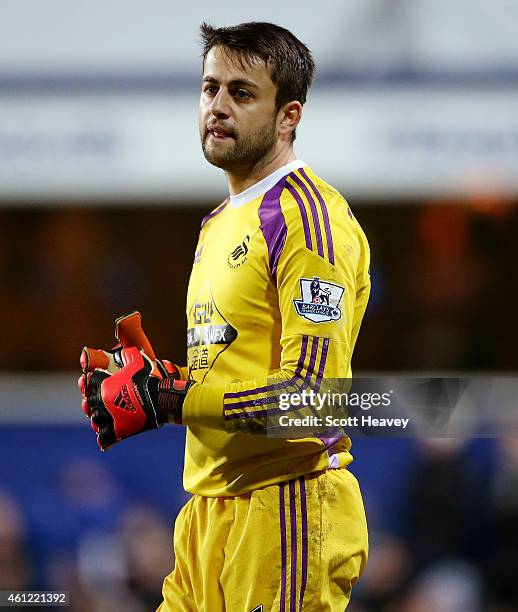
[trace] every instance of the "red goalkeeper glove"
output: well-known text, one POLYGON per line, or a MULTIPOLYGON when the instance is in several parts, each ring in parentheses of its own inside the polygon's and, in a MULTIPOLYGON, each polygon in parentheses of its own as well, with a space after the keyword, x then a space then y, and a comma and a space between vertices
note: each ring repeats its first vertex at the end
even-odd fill
POLYGON ((92 427, 96 432, 99 445, 102 451, 117 442, 141 432, 161 427, 165 423, 171 421, 181 424, 181 415, 183 403, 191 383, 171 378, 162 379, 152 373, 154 368, 152 362, 144 352, 136 347, 120 349, 121 368, 113 374, 97 369, 83 376, 79 381, 83 398, 83 410, 91 421, 92 427))
POLYGON ((179 368, 169 361, 157 359, 151 344, 142 328, 142 318, 140 312, 134 311, 133 313, 117 318, 115 322, 115 337, 118 342, 114 348, 109 351, 84 347, 80 359, 81 367, 84 373, 91 372, 98 368, 114 374, 122 365, 120 354, 121 349, 134 346, 143 350, 153 363, 153 374, 165 378, 169 377, 176 378, 181 378, 179 368))
MULTIPOLYGON (((182 398, 189 386, 185 381, 178 381, 181 377, 179 368, 169 361, 157 359, 150 343, 142 328, 142 316, 136 311, 128 315, 118 318, 115 323, 115 334, 118 344, 110 351, 85 347, 81 353, 80 362, 83 373, 79 378, 78 385, 82 395, 82 410, 90 418, 92 427, 98 435, 98 443, 102 450, 114 443, 136 433, 158 427, 169 420, 179 424, 181 420, 181 410, 182 398), (107 407, 99 404, 102 399, 102 390, 104 381, 114 375, 119 374, 130 365, 127 361, 128 357, 124 351, 131 347, 136 348, 138 353, 142 353, 146 372, 150 363, 152 368, 148 374, 150 392, 153 396, 151 404, 144 402, 141 412, 137 415, 138 410, 132 410, 129 402, 127 407, 133 418, 122 418, 120 414, 111 414, 107 407), (153 419, 151 415, 156 413, 155 404, 160 397, 162 407, 160 414, 153 419), (163 380, 161 393, 155 393, 157 381, 163 380)), ((128 391, 121 386, 122 400, 118 398, 118 407, 123 409, 128 391)), ((145 395, 142 399, 149 397, 145 395)))

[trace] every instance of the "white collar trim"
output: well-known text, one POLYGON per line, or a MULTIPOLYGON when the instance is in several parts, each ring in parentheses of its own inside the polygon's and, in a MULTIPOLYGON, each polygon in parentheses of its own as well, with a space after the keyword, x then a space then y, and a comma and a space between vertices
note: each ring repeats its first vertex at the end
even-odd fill
POLYGON ((230 200, 230 204, 232 208, 237 208, 249 202, 265 193, 270 189, 283 177, 295 170, 305 166, 306 164, 301 160, 295 160, 281 167, 263 179, 259 181, 239 194, 229 196, 230 200))

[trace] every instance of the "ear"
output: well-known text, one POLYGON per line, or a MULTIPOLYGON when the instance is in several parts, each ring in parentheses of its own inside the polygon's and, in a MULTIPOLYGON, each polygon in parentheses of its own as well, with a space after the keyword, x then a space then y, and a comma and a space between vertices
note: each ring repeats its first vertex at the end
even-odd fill
POLYGON ((289 137, 291 140, 291 135, 296 128, 301 119, 302 113, 302 105, 297 101, 292 101, 287 103, 279 109, 278 118, 278 129, 280 137, 289 137))

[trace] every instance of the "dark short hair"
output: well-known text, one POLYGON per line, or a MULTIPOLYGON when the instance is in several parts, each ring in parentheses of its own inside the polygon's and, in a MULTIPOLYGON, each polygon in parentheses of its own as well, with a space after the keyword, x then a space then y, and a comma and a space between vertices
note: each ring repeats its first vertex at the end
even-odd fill
POLYGON ((289 101, 297 100, 303 105, 306 101, 307 91, 313 80, 315 65, 310 50, 288 30, 272 23, 264 22, 250 22, 228 27, 216 28, 204 22, 200 28, 203 48, 202 55, 204 62, 210 49, 216 46, 221 46, 235 55, 242 66, 251 65, 259 59, 263 60, 269 69, 272 82, 278 86, 276 98, 276 111, 289 101))

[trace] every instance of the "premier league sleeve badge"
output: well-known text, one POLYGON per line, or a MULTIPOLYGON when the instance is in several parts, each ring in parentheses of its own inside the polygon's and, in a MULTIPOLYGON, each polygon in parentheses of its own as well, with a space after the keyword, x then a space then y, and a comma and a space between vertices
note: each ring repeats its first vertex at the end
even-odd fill
POLYGON ((298 315, 315 323, 319 323, 340 320, 342 313, 339 305, 345 291, 345 287, 322 280, 317 276, 312 279, 304 278, 299 279, 300 285, 301 298, 293 300, 294 306, 298 315))

